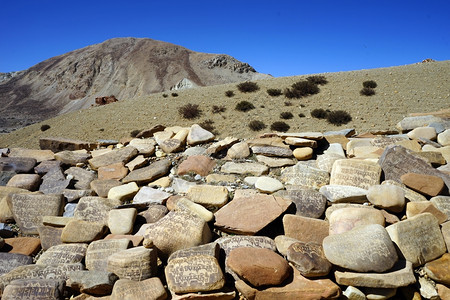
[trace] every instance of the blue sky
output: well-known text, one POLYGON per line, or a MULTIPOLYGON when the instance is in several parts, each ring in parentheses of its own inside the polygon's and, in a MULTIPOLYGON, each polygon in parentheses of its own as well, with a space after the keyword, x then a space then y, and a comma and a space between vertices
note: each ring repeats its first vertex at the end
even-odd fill
POLYGON ((227 1, 167 1, 155 0, 149 1, 57 0, 1 0, 0 5, 0 73, 26 69, 43 60, 80 48, 116 37, 145 37, 173 43, 195 51, 228 54, 253 66, 259 72, 271 74, 275 77, 385 67, 415 63, 427 58, 450 60, 450 0, 434 1, 363 1, 316 0, 302 1, 231 0, 227 1))

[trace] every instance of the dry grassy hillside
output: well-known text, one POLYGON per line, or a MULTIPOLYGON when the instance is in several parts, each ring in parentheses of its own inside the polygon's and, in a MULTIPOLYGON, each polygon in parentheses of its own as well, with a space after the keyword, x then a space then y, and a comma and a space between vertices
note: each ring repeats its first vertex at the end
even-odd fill
POLYGON ((249 130, 248 123, 252 120, 262 120, 268 127, 259 133, 270 131, 270 125, 276 121, 284 121, 290 125, 289 132, 338 130, 345 128, 355 128, 359 133, 375 129, 395 129, 395 125, 403 118, 411 113, 436 111, 450 107, 450 61, 441 61, 378 69, 323 74, 329 83, 320 87, 320 93, 300 99, 288 99, 283 96, 272 97, 267 94, 267 88, 278 88, 283 90, 308 75, 269 79, 256 81, 261 90, 251 93, 242 93, 238 91, 235 84, 229 84, 178 91, 178 97, 174 97, 167 91, 168 97, 164 98, 162 93, 126 100, 100 107, 95 107, 59 116, 31 126, 0 136, 0 147, 20 146, 38 148, 39 137, 65 137, 93 141, 100 139, 118 139, 124 136, 129 136, 132 130, 149 128, 157 124, 186 126, 211 120, 219 137, 231 136, 242 138, 255 136, 257 132, 249 130), (329 125, 326 120, 313 119, 309 113, 316 108, 335 110, 344 110, 350 113, 353 119, 350 123, 340 126, 329 125), (198 104, 203 112, 202 116, 194 120, 183 119, 178 113, 178 108, 187 103, 198 104), (359 94, 365 80, 374 80, 378 85, 375 96, 366 97, 359 94), (235 110, 236 103, 245 100, 252 102, 256 108, 248 112, 240 112, 235 110), (280 112, 291 111, 295 118, 288 120, 280 120, 280 112), (226 111, 221 113, 212 113, 212 105, 225 106, 226 111), (230 98, 225 96, 227 90, 234 90, 235 96, 230 98), (50 125, 50 129, 42 132, 40 127, 44 124, 50 125), (285 106, 286 101, 291 101, 292 106, 285 106), (307 117, 300 118, 301 113, 307 117))

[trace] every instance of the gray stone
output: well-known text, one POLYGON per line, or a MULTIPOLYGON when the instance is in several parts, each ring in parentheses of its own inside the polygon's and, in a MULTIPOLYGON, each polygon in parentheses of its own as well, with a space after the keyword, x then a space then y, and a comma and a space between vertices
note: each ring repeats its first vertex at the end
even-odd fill
POLYGON ((99 222, 106 225, 108 218, 110 210, 122 204, 120 200, 107 199, 109 198, 91 197, 84 197, 80 199, 74 213, 74 217, 78 219, 93 222, 99 222))
POLYGON ((109 256, 107 260, 107 271, 116 274, 121 279, 128 279, 138 281, 144 280, 156 275, 157 271, 157 255, 155 249, 148 249, 141 246, 119 251, 109 256))
POLYGON ((274 194, 275 196, 279 196, 285 199, 291 200, 295 204, 296 208, 296 215, 313 218, 320 218, 324 213, 327 200, 322 194, 317 191, 313 189, 305 189, 300 188, 296 189, 283 191, 279 191, 274 194))
POLYGON ((84 141, 72 139, 56 137, 45 137, 39 139, 40 148, 43 150, 50 150, 54 152, 65 151, 71 151, 84 149, 86 150, 90 150, 94 149, 97 145, 96 143, 91 143, 84 141))
POLYGON ((239 139, 231 137, 226 137, 226 138, 215 143, 214 142, 211 146, 210 145, 206 151, 206 154, 211 155, 213 155, 218 153, 221 151, 228 149, 234 145, 235 144, 239 142, 239 139))
POLYGON ((106 166, 119 162, 126 163, 136 156, 138 154, 138 150, 136 148, 129 146, 130 147, 125 147, 117 149, 96 157, 94 157, 88 161, 93 170, 97 170, 99 167, 106 166))
POLYGON ((255 176, 260 176, 268 173, 269 169, 266 165, 261 164, 257 163, 244 163, 226 162, 221 168, 221 172, 225 173, 238 174, 251 174, 255 176))
POLYGON ((215 136, 210 132, 204 129, 197 124, 193 124, 190 129, 187 138, 187 143, 190 145, 195 145, 208 142, 213 140, 215 136))
POLYGON ((372 224, 359 226, 350 231, 326 237, 323 241, 323 245, 325 256, 332 264, 358 272, 368 272, 372 271, 379 272, 383 272, 392 268, 397 260, 397 254, 394 246, 385 228, 378 224, 372 224))
POLYGON ((42 223, 42 216, 58 216, 62 215, 64 200, 63 195, 53 195, 31 194, 14 194, 10 199, 10 207, 18 226, 19 226, 23 234, 38 234, 38 228, 42 223))
POLYGON ((390 225, 386 229, 389 234, 391 239, 396 245, 405 259, 413 263, 414 267, 421 265, 438 257, 446 252, 446 246, 441 232, 439 226, 438 221, 431 213, 423 213, 394 224, 390 225))
POLYGON ((91 187, 98 196, 106 198, 111 188, 121 185, 120 181, 115 180, 111 179, 113 180, 93 180, 91 183, 91 187))
POLYGON ((343 291, 343 296, 347 298, 345 299, 352 300, 366 300, 366 297, 363 292, 356 288, 352 286, 348 286, 344 292, 343 291))
POLYGON ((88 244, 62 244, 60 245, 56 245, 50 248, 43 253, 42 253, 36 263, 38 265, 55 265, 64 264, 81 263, 84 259, 87 250, 88 244))
POLYGON ((6 186, 10 179, 16 175, 17 174, 13 171, 0 171, 0 186, 6 186))
POLYGON ((27 157, 0 157, 0 171, 12 171, 16 173, 30 173, 33 169, 37 163, 36 159, 27 157))
POLYGON ((62 192, 68 203, 69 202, 73 202, 78 200, 83 197, 91 196, 95 195, 94 194, 93 190, 88 189, 84 190, 80 190, 64 189, 63 192, 62 192))
POLYGON ((135 182, 138 184, 145 184, 168 174, 171 167, 171 161, 166 159, 162 160, 156 161, 146 167, 134 170, 127 175, 122 181, 124 183, 135 182))
POLYGON ((335 161, 331 172, 330 179, 330 185, 347 185, 359 187, 367 190, 370 186, 375 185, 380 183, 381 167, 376 163, 368 160, 350 159, 343 159, 335 161))
POLYGON ((211 243, 179 250, 171 254, 169 258, 168 257, 168 262, 169 262, 173 259, 178 258, 194 256, 199 255, 204 255, 211 256, 217 259, 219 259, 219 252, 220 248, 219 244, 215 242, 211 242, 211 243))
POLYGON ((435 300, 439 300, 441 298, 440 297, 435 287, 435 283, 423 277, 419 277, 417 282, 416 285, 418 288, 421 296, 425 299, 435 300))
POLYGON ((323 249, 321 244, 311 242, 309 243, 299 242, 295 242, 288 247, 287 252, 287 260, 292 263, 297 270, 305 277, 315 277, 326 276, 330 272, 332 265, 326 258, 324 254, 323 249))
POLYGON ((396 127, 401 131, 405 132, 421 126, 427 126, 431 123, 439 123, 443 122, 441 118, 430 115, 426 116, 420 116, 406 117, 401 121, 398 123, 396 127))
POLYGON ((95 241, 89 244, 86 254, 85 263, 88 270, 93 271, 91 270, 107 271, 108 257, 113 254, 123 250, 125 250, 129 247, 131 243, 129 239, 112 239, 95 241))
POLYGON ((71 182, 71 180, 70 179, 66 179, 63 173, 62 172, 61 168, 57 167, 50 170, 42 177, 42 182, 38 190, 45 194, 62 194, 64 190, 68 187, 71 182))
POLYGON ((167 298, 167 294, 165 289, 161 281, 158 277, 154 277, 141 281, 136 281, 125 279, 119 279, 115 284, 111 296, 111 300, 122 300, 124 299, 131 300, 152 299, 163 300, 167 298))
POLYGON ((345 156, 342 156, 338 154, 332 153, 327 153, 322 155, 318 155, 316 160, 317 166, 320 170, 325 171, 331 173, 332 169, 332 167, 335 161, 345 158, 345 156))
POLYGON ((296 160, 294 159, 288 158, 284 158, 270 157, 262 155, 257 155, 256 157, 257 161, 263 163, 269 167, 274 168, 278 167, 291 166, 296 164, 296 160))
POLYGON ((25 265, 28 265, 33 263, 33 258, 30 256, 16 253, 0 252, 0 276, 9 272, 17 267, 25 265))
POLYGON ((288 148, 273 146, 252 146, 251 149, 254 154, 261 155, 269 156, 282 157, 292 157, 293 155, 293 151, 288 148))
POLYGON ((32 158, 36 159, 37 162, 39 162, 47 160, 53 160, 54 158, 54 154, 52 151, 48 150, 40 150, 21 148, 11 148, 8 156, 11 157, 17 157, 24 158, 22 157, 32 158))
POLYGON ((449 220, 450 218, 450 196, 437 196, 430 199, 430 201, 441 211, 447 215, 447 220, 449 220))
POLYGON ((194 182, 190 182, 176 177, 174 178, 173 178, 171 187, 172 187, 175 193, 187 193, 190 187, 194 186, 197 184, 194 182))
POLYGON ((91 295, 100 296, 110 295, 113 289, 114 283, 118 280, 118 276, 112 273, 101 271, 91 271, 84 270, 80 271, 74 271, 68 273, 68 279, 66 285, 79 292, 91 295))
POLYGON ((39 236, 41 243, 42 248, 44 251, 50 248, 50 247, 62 244, 61 237, 62 232, 63 228, 61 228, 50 226, 48 226, 42 225, 38 227, 39 236))
POLYGON ((399 182, 392 180, 386 180, 382 182, 382 185, 394 185, 402 188, 405 194, 405 198, 411 202, 416 202, 427 201, 426 197, 408 188, 403 184, 400 182, 399 182))
POLYGON ((194 146, 196 147, 191 147, 187 149, 183 152, 183 156, 191 156, 204 155, 206 153, 206 149, 204 147, 198 146, 194 146))
POLYGON ((275 243, 271 238, 264 236, 258 236, 238 235, 233 236, 229 236, 218 238, 215 242, 219 244, 220 247, 223 251, 226 257, 233 249, 241 247, 247 247, 264 248, 276 251, 276 247, 275 243))
POLYGON ((81 164, 85 164, 90 157, 91 159, 91 155, 86 152, 66 151, 62 151, 55 154, 55 159, 59 161, 61 161, 62 164, 76 166, 74 165, 81 164))
POLYGON ((96 180, 96 174, 93 172, 76 167, 72 167, 67 170, 64 173, 69 176, 72 176, 72 180, 75 189, 85 190, 90 188, 90 184, 95 178, 96 180))
POLYGON ((172 195, 158 189, 143 186, 139 191, 134 197, 133 200, 133 204, 140 204, 147 205, 152 203, 159 204, 164 204, 167 199, 172 195))
POLYGON ((168 210, 166 206, 157 204, 151 204, 146 211, 140 213, 138 214, 142 216, 146 219, 146 223, 153 223, 157 221, 163 217, 168 213, 168 210))
POLYGON ((62 299, 64 294, 65 282, 64 280, 52 279, 44 279, 29 278, 25 279, 21 279, 12 281, 4 290, 2 294, 2 299, 40 299, 55 300, 62 299))
POLYGON ((362 203, 367 202, 367 190, 359 187, 344 185, 325 185, 320 188, 319 192, 327 198, 327 200, 333 203, 362 203))
POLYGON ((146 139, 134 138, 136 139, 132 139, 129 143, 129 145, 137 149, 139 153, 145 156, 150 156, 154 154, 155 152, 155 147, 156 143, 154 139, 146 139))
POLYGON ((299 162, 294 166, 285 168, 281 173, 280 179, 286 184, 292 185, 296 185, 301 186, 306 188, 319 189, 320 187, 329 183, 329 173, 321 170, 314 167, 309 166, 303 163, 299 162))

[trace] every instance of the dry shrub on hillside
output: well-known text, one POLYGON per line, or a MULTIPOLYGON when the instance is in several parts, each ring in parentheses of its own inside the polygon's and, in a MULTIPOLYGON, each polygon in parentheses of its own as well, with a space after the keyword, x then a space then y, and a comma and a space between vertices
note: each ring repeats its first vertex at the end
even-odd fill
POLYGON ((321 109, 315 109, 311 111, 311 116, 315 118, 322 119, 326 119, 328 115, 329 112, 325 111, 327 110, 321 109))
POLYGON ((255 106, 251 103, 247 101, 242 101, 237 104, 235 109, 239 111, 246 112, 250 110, 255 108, 255 106))
POLYGON ((363 83, 363 87, 365 88, 369 88, 373 89, 377 87, 377 83, 376 82, 372 80, 367 80, 369 81, 364 81, 363 83))
POLYGON ((253 131, 259 131, 265 129, 267 127, 264 122, 257 120, 252 120, 249 124, 249 128, 253 131))
POLYGON ((306 80, 314 84, 319 85, 324 85, 328 83, 328 81, 325 76, 321 75, 314 75, 306 78, 306 80))
POLYGON ((214 121, 210 119, 208 119, 204 121, 200 123, 199 122, 199 126, 208 131, 213 132, 215 131, 214 121))
POLYGON ((361 95, 366 96, 370 96, 375 95, 376 92, 375 91, 373 88, 365 87, 360 91, 360 93, 361 95))
POLYGON ((284 112, 280 113, 280 118, 285 119, 291 119, 293 118, 293 114, 290 112, 284 112))
POLYGON ((212 113, 216 114, 219 113, 224 112, 226 111, 226 107, 221 105, 222 106, 214 105, 212 107, 212 113))
POLYGON ((254 82, 243 82, 237 85, 238 90, 244 93, 254 92, 258 90, 259 90, 259 86, 254 82))
POLYGON ((231 90, 229 90, 225 92, 225 95, 228 97, 233 97, 235 95, 233 91, 231 90))
POLYGON ((131 137, 136 137, 140 132, 140 130, 136 130, 138 129, 131 131, 130 134, 131 137))
POLYGON ((349 123, 352 119, 351 115, 347 112, 342 110, 338 110, 336 111, 332 111, 328 113, 327 117, 327 121, 332 124, 337 125, 337 126, 349 123))
POLYGON ((290 128, 290 126, 286 123, 281 121, 277 121, 273 123, 272 123, 270 128, 271 128, 272 131, 287 132, 290 128))
POLYGON ((300 98, 316 94, 320 92, 318 85, 309 81, 300 81, 295 83, 290 87, 292 88, 287 88, 284 92, 285 97, 290 98, 300 98))
POLYGON ((50 125, 46 124, 45 124, 41 126, 40 129, 41 131, 45 131, 51 128, 50 125))
POLYGON ((178 111, 181 116, 186 119, 194 119, 198 117, 202 114, 202 110, 198 107, 200 106, 196 104, 194 104, 189 103, 185 105, 178 108, 178 111))
POLYGON ((274 97, 282 95, 282 93, 281 89, 267 89, 267 93, 271 96, 276 96, 274 97))
POLYGON ((172 97, 178 97, 178 93, 172 93, 172 95, 171 93, 172 97))

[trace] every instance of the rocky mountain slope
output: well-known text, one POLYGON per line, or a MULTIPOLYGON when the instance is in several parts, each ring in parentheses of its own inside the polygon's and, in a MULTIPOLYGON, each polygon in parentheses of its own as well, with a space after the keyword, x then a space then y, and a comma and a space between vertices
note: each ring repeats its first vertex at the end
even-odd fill
POLYGON ((8 131, 64 113, 74 111, 91 106, 96 97, 114 95, 120 100, 133 98, 167 90, 177 85, 183 87, 187 81, 193 86, 205 86, 266 78, 271 76, 258 73, 249 64, 241 62, 228 55, 210 54, 195 52, 177 45, 150 39, 126 38, 115 38, 99 44, 93 45, 51 58, 23 71, 10 76, 6 73, 1 73, 0 90, 0 123, 3 131, 8 131))

